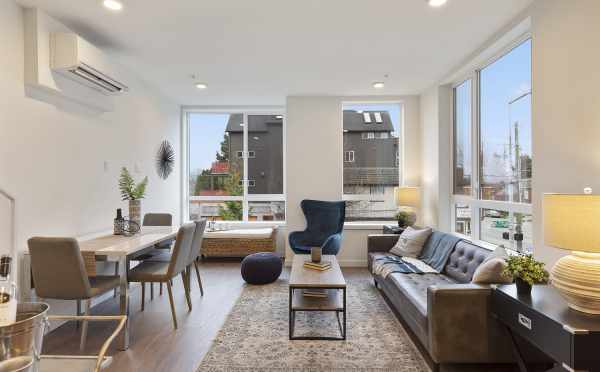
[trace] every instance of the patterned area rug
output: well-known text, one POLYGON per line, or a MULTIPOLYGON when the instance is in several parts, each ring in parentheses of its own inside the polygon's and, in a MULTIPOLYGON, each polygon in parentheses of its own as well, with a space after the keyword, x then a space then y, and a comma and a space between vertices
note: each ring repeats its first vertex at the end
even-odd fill
MULTIPOLYGON (((346 278, 348 285, 348 332, 346 341, 309 341, 288 339, 288 295, 287 278, 283 277, 275 283, 264 286, 253 286, 247 285, 197 371, 315 371, 430 371, 421 355, 370 280, 366 275, 359 278, 352 276, 346 278)), ((309 335, 340 336, 334 313, 306 313, 297 313, 295 335, 309 335)))

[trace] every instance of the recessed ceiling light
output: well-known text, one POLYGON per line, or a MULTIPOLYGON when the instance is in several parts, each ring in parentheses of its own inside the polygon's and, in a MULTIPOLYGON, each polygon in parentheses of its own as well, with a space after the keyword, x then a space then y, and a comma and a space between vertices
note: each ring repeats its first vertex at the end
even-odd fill
POLYGON ((380 89, 384 88, 385 86, 384 82, 375 82, 372 84, 373 88, 380 89))
POLYGON ((439 7, 443 5, 448 1, 446 0, 428 0, 428 4, 433 7, 439 7))
POLYGON ((195 83, 196 88, 201 89, 207 89, 208 87, 209 86, 205 83, 202 83, 198 82, 200 83, 195 83))
POLYGON ((114 11, 118 11, 122 10, 123 6, 123 5, 120 1, 116 0, 104 0, 103 3, 104 6, 109 9, 114 11))

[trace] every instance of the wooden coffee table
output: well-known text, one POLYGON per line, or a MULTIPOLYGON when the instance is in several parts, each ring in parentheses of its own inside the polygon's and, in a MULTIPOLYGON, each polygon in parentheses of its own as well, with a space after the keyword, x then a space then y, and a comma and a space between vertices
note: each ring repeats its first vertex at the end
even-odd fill
POLYGON ((306 260, 310 260, 310 255, 295 255, 292 264, 292 269, 289 281, 289 340, 346 340, 346 325, 347 321, 346 306, 346 282, 342 273, 336 257, 332 255, 323 255, 323 260, 331 262, 331 269, 324 271, 313 270, 304 267, 303 264, 306 260), (335 312, 341 336, 335 337, 294 336, 295 318, 295 314, 300 311, 308 311, 335 312), (327 292, 327 297, 308 297, 303 294, 303 289, 322 290, 327 292), (340 319, 341 314, 344 320, 340 319))

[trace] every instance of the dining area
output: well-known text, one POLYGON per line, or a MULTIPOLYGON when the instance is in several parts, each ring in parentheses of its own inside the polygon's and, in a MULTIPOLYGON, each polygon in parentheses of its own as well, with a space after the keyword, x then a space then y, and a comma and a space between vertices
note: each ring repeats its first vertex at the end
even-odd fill
MULTIPOLYGON (((191 291, 196 288, 202 298, 204 291, 198 260, 200 255, 206 220, 194 221, 174 226, 172 215, 165 213, 149 213, 144 216, 138 233, 121 235, 107 234, 81 241, 70 237, 31 237, 28 242, 32 287, 40 300, 76 301, 76 315, 85 317, 91 315, 92 299, 105 299, 111 296, 118 300, 118 314, 126 316, 126 321, 115 343, 119 350, 127 350, 130 346, 133 331, 130 322, 137 312, 144 312, 148 289, 152 301, 155 297, 155 283, 157 294, 161 298, 166 288, 171 316, 172 330, 178 330, 177 312, 183 310, 177 308, 174 288, 176 280, 183 291, 188 313, 192 311, 191 291), (141 295, 139 307, 131 302, 131 291, 139 282, 141 295)), ((88 320, 81 320, 76 327, 80 334, 79 346, 80 352, 85 352, 88 333, 88 320)))

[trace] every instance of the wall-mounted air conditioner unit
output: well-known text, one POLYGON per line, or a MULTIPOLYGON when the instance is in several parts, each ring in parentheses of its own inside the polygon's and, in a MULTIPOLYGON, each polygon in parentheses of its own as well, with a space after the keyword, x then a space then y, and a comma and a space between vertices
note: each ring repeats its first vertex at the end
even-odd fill
POLYGON ((52 70, 82 84, 108 95, 119 94, 128 90, 127 86, 110 75, 110 74, 100 63, 103 59, 99 50, 74 33, 60 32, 52 32, 50 39, 50 66, 52 70))

